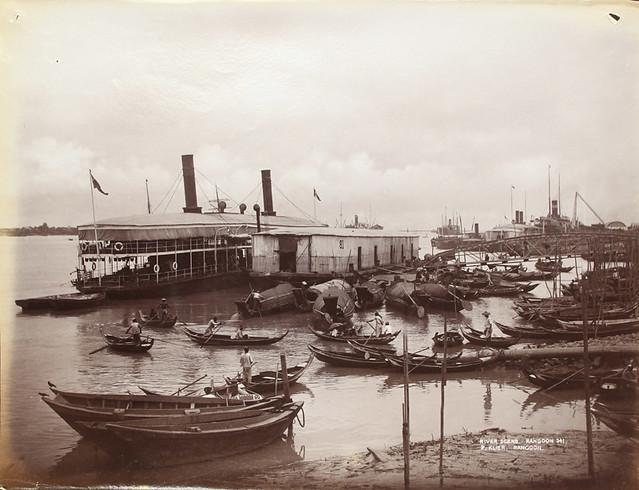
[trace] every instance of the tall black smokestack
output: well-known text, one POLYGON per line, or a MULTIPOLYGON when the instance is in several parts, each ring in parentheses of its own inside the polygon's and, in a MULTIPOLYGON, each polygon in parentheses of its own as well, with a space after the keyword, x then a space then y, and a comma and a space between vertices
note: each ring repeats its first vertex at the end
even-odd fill
POLYGON ((185 206, 182 210, 186 213, 201 213, 201 207, 197 206, 197 198, 195 180, 194 170, 193 155, 182 155, 183 178, 184 182, 185 202, 185 206))
POLYGON ((261 171, 262 181, 264 208, 261 215, 268 216, 275 216, 276 214, 273 209, 272 189, 271 178, 271 171, 268 169, 261 171))

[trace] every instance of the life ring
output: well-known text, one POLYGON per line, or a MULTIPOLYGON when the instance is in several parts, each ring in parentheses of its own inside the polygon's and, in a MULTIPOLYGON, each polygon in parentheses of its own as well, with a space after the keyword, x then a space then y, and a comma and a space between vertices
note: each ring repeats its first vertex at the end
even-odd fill
POLYGON ((177 270, 178 269, 178 265, 176 261, 175 260, 172 264, 172 268, 173 270, 177 270))
POLYGON ((91 266, 91 267, 94 272, 97 268, 97 265, 94 261, 91 266))
POLYGON ((82 251, 87 251, 88 249, 88 243, 84 241, 80 242, 80 247, 82 251))
POLYGON ((156 274, 157 273, 160 271, 160 266, 157 264, 155 264, 153 268, 153 270, 156 274))
POLYGON ((116 242, 114 245, 114 250, 117 252, 121 252, 123 249, 124 248, 122 243, 120 242, 116 242))

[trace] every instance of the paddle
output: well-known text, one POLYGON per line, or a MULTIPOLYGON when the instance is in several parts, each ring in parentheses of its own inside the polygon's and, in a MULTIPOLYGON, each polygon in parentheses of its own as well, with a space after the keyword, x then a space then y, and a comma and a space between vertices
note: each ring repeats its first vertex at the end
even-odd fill
POLYGON ((404 286, 402 284, 402 289, 403 289, 406 295, 416 307, 416 312, 419 319, 424 318, 425 314, 425 311, 423 306, 418 305, 406 290, 404 286))
POLYGON ((465 300, 464 300, 456 295, 449 289, 448 290, 449 294, 450 294, 455 298, 460 301, 460 302, 465 310, 469 311, 473 311, 473 307, 471 303, 465 300))
POLYGON ((109 347, 108 345, 105 345, 88 353, 88 355, 90 355, 96 353, 105 349, 109 347))
POLYGON ((180 388, 175 392, 170 395, 171 396, 173 396, 179 394, 180 392, 181 391, 193 385, 208 376, 208 374, 205 374, 196 380, 180 388))
POLYGON ((200 348, 204 347, 204 345, 208 344, 208 343, 216 332, 221 329, 223 325, 221 321, 216 328, 211 331, 211 333, 204 343, 200 344, 200 348))

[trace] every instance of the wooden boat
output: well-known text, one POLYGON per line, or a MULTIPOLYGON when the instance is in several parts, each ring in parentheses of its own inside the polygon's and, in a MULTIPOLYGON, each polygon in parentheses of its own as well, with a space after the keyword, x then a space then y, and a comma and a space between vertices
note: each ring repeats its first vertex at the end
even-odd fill
MULTIPOLYGON (((470 358, 461 356, 457 357, 448 357, 446 361, 446 367, 447 371, 460 371, 480 369, 487 364, 498 360, 498 354, 494 352, 487 356, 478 356, 470 358)), ((408 368, 410 372, 419 372, 426 373, 441 372, 443 365, 443 360, 437 357, 425 356, 418 354, 410 354, 408 358, 408 368)), ((398 356, 388 355, 386 358, 391 365, 396 368, 404 369, 404 356, 398 356)))
POLYGON ((383 355, 358 352, 340 352, 324 350, 309 344, 307 348, 321 361, 335 366, 346 367, 377 368, 388 367, 388 363, 383 355))
MULTIPOLYGON (((583 371, 578 371, 563 369, 554 369, 534 370, 524 367, 522 371, 528 381, 535 385, 545 389, 563 389, 583 387, 585 378, 583 371)), ((616 370, 597 370, 591 369, 591 374, 589 376, 590 383, 595 387, 600 385, 603 377, 609 376, 619 372, 616 370)))
POLYGON ((351 335, 347 334, 335 336, 330 335, 330 333, 317 330, 309 326, 308 328, 318 337, 324 340, 338 342, 343 342, 354 341, 369 344, 387 344, 393 341, 399 335, 400 331, 388 334, 383 334, 379 336, 375 336, 351 335))
POLYGON ((155 317, 151 318, 149 315, 145 315, 141 310, 138 310, 139 321, 141 326, 146 327, 169 328, 174 326, 177 321, 177 315, 171 317, 163 318, 155 317))
POLYGON ((344 290, 336 287, 332 287, 327 289, 315 299, 313 306, 313 323, 320 328, 332 328, 336 326, 346 327, 352 324, 352 316, 355 310, 355 305, 348 293, 344 290))
POLYGON ((569 272, 574 268, 573 266, 565 267, 562 266, 562 261, 560 260, 556 261, 552 260, 547 260, 537 259, 539 260, 535 263, 535 267, 539 270, 545 272, 560 272, 565 273, 569 272))
POLYGON ((596 418, 618 434, 627 437, 637 437, 639 424, 639 413, 613 411, 609 406, 596 402, 592 409, 592 412, 596 418))
POLYGON ((639 392, 639 384, 637 379, 626 379, 622 373, 614 376, 604 377, 601 382, 599 392, 599 400, 607 401, 616 400, 635 400, 639 392))
POLYGON ((416 302, 428 309, 439 309, 457 311, 464 309, 464 303, 450 293, 446 287, 440 284, 432 283, 426 283, 424 284, 417 284, 415 288, 415 292, 413 296, 416 302))
POLYGON ((69 310, 96 307, 105 301, 106 297, 105 293, 99 292, 90 294, 78 293, 71 293, 67 294, 53 295, 15 300, 15 304, 21 307, 23 311, 44 310, 69 310))
POLYGON ((520 294, 524 292, 524 288, 517 286, 506 286, 508 287, 500 286, 493 285, 478 289, 479 296, 485 297, 490 296, 515 296, 520 294))
POLYGON ((559 273, 554 271, 550 272, 538 271, 524 271, 520 270, 516 272, 509 272, 502 274, 503 279, 515 282, 523 282, 536 281, 547 280, 555 278, 559 273))
MULTIPOLYGON (((446 343, 448 347, 453 347, 462 345, 464 341, 464 338, 459 332, 453 331, 446 332, 447 341, 446 343)), ((432 339, 435 346, 444 346, 444 332, 439 333, 435 333, 432 339)))
POLYGON ((137 343, 133 338, 128 336, 122 337, 106 334, 104 334, 104 338, 109 348, 109 349, 120 352, 133 353, 139 353, 148 351, 154 345, 154 339, 147 336, 141 336, 141 342, 137 343))
POLYGON ((246 298, 234 302, 240 314, 246 317, 250 317, 277 312, 303 308, 306 302, 301 288, 298 288, 289 283, 281 283, 272 288, 266 289, 262 291, 257 291, 251 292, 246 298))
POLYGON ((396 281, 388 286, 385 291, 385 301, 387 306, 400 309, 414 314, 421 318, 425 317, 425 310, 423 306, 417 304, 414 298, 415 288, 415 284, 404 281, 396 281))
MULTIPOLYGON (((618 327, 590 327, 588 330, 588 338, 611 336, 635 333, 635 332, 639 331, 639 324, 635 325, 618 327)), ((576 329, 568 329, 557 327, 553 327, 541 326, 541 329, 547 332, 548 337, 561 340, 581 340, 583 337, 583 332, 576 329)))
MULTIPOLYGON (((600 320, 587 320, 587 324, 589 328, 595 327, 603 329, 617 327, 630 327, 639 325, 639 318, 622 318, 624 319, 600 320)), ((567 329, 582 330, 583 328, 583 321, 569 321, 557 320, 557 323, 562 327, 567 329)))
POLYGON ((355 301, 355 305, 358 310, 364 310, 370 308, 374 308, 382 305, 384 301, 385 291, 381 284, 376 281, 369 280, 362 283, 359 283, 354 286, 356 293, 357 300, 355 301))
POLYGON ((542 329, 537 327, 523 326, 508 326, 500 323, 496 321, 492 321, 503 333, 512 337, 527 338, 542 338, 547 339, 549 336, 548 332, 542 329))
POLYGON ((309 301, 315 301, 320 296, 327 294, 331 290, 338 290, 344 292, 352 299, 356 296, 353 287, 350 283, 342 279, 332 279, 327 281, 310 286, 304 290, 304 294, 309 301))
MULTIPOLYGON (((244 383, 240 374, 233 378, 229 377, 225 378, 226 384, 213 387, 214 392, 222 395, 229 391, 236 390, 237 383, 243 383, 248 390, 263 394, 274 394, 282 391, 284 378, 282 371, 263 371, 252 375, 252 383, 244 383)), ((289 385, 295 383, 303 375, 305 371, 311 364, 314 357, 312 352, 307 360, 299 364, 287 369, 287 376, 289 385)))
POLYGON ((243 407, 260 402, 253 402, 238 400, 231 400, 215 397, 175 396, 123 394, 117 394, 69 392, 60 390, 49 382, 50 389, 56 397, 51 398, 47 393, 40 393, 42 400, 60 416, 69 425, 82 435, 91 436, 90 431, 77 423, 81 421, 119 421, 162 416, 207 413, 220 410, 225 407, 243 407))
POLYGON ((471 344, 493 347, 496 348, 506 348, 519 342, 520 337, 513 337, 509 336, 505 337, 500 337, 492 336, 489 338, 484 337, 483 333, 468 326, 460 328, 461 335, 471 344))
POLYGON ((144 466, 152 466, 203 461, 251 451, 269 444, 280 438, 293 423, 298 413, 302 408, 303 402, 290 403, 277 408, 202 415, 187 415, 180 417, 163 418, 116 423, 107 423, 105 427, 110 438, 117 439, 117 444, 109 443, 104 447, 108 450, 119 455, 122 451, 126 457, 133 457, 144 466))
POLYGON ((264 345, 273 344, 280 341, 288 334, 288 330, 283 333, 282 335, 273 337, 255 336, 250 336, 245 334, 244 338, 238 339, 232 335, 212 333, 208 335, 188 327, 184 327, 184 331, 191 340, 201 345, 234 346, 240 345, 241 346, 264 345))

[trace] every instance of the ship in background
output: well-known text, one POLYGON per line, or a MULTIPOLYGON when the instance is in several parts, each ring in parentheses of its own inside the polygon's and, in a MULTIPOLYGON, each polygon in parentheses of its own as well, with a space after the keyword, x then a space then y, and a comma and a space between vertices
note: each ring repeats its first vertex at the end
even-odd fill
POLYGON ((182 213, 148 214, 106 219, 78 227, 78 261, 73 284, 80 292, 105 292, 110 298, 134 298, 146 296, 166 296, 182 293, 208 290, 248 283, 248 273, 252 265, 252 248, 251 235, 259 231, 328 226, 309 219, 277 215, 273 208, 273 201, 270 170, 262 170, 263 210, 256 203, 250 212, 244 203, 239 205, 239 212, 226 212, 226 202, 218 200, 217 209, 212 212, 203 212, 197 201, 193 155, 183 155, 182 160, 185 200, 185 206, 182 213))
POLYGON ((461 216, 455 216, 451 219, 444 216, 442 225, 436 229, 437 236, 431 239, 431 246, 440 250, 447 250, 456 248, 462 245, 480 244, 484 241, 484 237, 479 232, 479 223, 473 223, 471 232, 464 231, 461 216), (447 224, 443 224, 447 221, 447 224))

